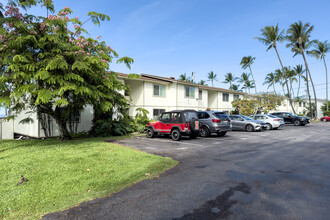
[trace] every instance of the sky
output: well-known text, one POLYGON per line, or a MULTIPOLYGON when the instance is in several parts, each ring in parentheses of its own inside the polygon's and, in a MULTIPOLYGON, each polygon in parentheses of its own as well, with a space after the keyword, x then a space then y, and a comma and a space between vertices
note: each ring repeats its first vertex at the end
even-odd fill
MULTIPOLYGON (((88 11, 95 11, 110 15, 111 22, 103 22, 100 27, 87 23, 86 28, 92 37, 100 36, 121 56, 128 56, 135 60, 130 71, 125 65, 114 63, 110 65, 110 70, 126 73, 142 73, 167 77, 177 77, 185 72, 188 76, 195 72, 195 81, 207 80, 207 73, 213 71, 218 77, 218 81, 213 85, 222 88, 229 88, 228 84, 223 83, 225 74, 231 72, 237 77, 249 70, 243 70, 239 64, 243 56, 252 56, 256 58, 252 68, 258 91, 267 91, 267 86, 263 84, 266 75, 281 67, 273 49, 266 52, 267 47, 253 38, 261 35, 260 30, 266 26, 279 24, 280 29, 287 29, 291 24, 300 20, 304 23, 308 22, 315 27, 310 38, 323 41, 329 40, 330 20, 330 15, 329 11, 330 1, 290 0, 276 0, 272 1, 258 0, 249 1, 237 0, 228 1, 220 0, 124 0, 120 1, 116 0, 54 0, 56 11, 68 6, 74 11, 73 16, 78 16, 82 21, 86 20, 88 11)), ((313 57, 307 57, 308 62, 315 85, 318 98, 325 98, 325 71, 323 63, 313 57)), ((284 43, 277 46, 284 65, 293 67, 298 64, 303 64, 303 58, 299 55, 293 58, 293 54, 284 43)), ((41 15, 46 15, 45 9, 33 8, 31 12, 41 15)), ((300 94, 304 94, 305 86, 301 85, 300 94)), ((295 94, 298 89, 298 84, 294 84, 295 94)), ((280 85, 276 90, 281 91, 280 85)), ((330 58, 326 58, 329 63, 330 58)), ((207 82, 209 86, 212 82, 207 82)))

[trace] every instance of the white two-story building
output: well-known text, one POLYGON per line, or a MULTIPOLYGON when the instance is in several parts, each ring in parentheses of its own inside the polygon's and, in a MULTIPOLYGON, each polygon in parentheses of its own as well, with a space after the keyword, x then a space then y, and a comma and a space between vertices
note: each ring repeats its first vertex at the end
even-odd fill
POLYGON ((119 73, 119 78, 123 80, 126 85, 129 85, 130 91, 125 95, 130 101, 129 115, 133 116, 137 113, 134 111, 138 108, 143 108, 149 111, 149 118, 154 118, 162 112, 180 109, 184 109, 205 110, 209 108, 213 110, 220 110, 228 113, 233 110, 231 102, 236 99, 243 98, 244 93, 220 88, 206 86, 188 82, 180 81, 172 77, 168 78, 144 74, 141 74, 140 78, 134 79, 129 79, 127 74, 119 73))

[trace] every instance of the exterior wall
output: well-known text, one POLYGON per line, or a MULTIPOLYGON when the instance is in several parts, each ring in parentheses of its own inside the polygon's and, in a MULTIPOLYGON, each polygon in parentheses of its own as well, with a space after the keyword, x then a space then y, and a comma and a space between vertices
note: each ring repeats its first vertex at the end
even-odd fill
POLYGON ((39 136, 39 125, 36 113, 27 113, 31 110, 25 110, 18 114, 14 120, 14 133, 16 133, 29 136, 32 137, 38 138, 39 136), (33 119, 34 123, 23 124, 18 122, 28 117, 29 117, 33 119))
POLYGON ((208 108, 210 108, 212 110, 218 110, 218 95, 217 91, 209 90, 208 93, 208 108))
POLYGON ((0 140, 3 139, 14 139, 14 130, 13 132, 14 126, 14 122, 13 120, 7 121, 2 120, 4 119, 0 119, 0 140))
POLYGON ((198 110, 206 110, 207 107, 208 109, 208 91, 206 90, 201 89, 198 91, 202 91, 202 99, 199 99, 199 92, 198 95, 198 110))

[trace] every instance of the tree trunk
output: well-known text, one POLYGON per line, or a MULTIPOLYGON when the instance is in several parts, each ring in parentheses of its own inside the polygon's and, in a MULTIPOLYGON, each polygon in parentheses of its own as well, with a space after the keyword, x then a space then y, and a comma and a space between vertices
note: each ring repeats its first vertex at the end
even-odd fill
POLYGON ((296 114, 294 107, 292 103, 292 101, 290 93, 288 84, 286 75, 284 69, 284 67, 281 60, 278 52, 276 46, 273 46, 275 50, 277 55, 282 68, 283 74, 283 75, 285 78, 285 84, 287 88, 289 101, 291 107, 293 112, 294 113, 296 114))
POLYGON ((313 117, 313 107, 311 102, 311 98, 309 90, 309 85, 308 78, 309 80, 308 73, 308 66, 307 62, 305 58, 304 52, 301 48, 301 52, 305 63, 306 71, 306 82, 307 92, 309 100, 309 104, 310 108, 311 117, 313 117))
POLYGON ((297 99, 299 97, 300 83, 301 77, 299 75, 299 82, 297 94, 297 99))
POLYGON ((257 94, 257 92, 256 83, 253 75, 252 70, 250 66, 249 64, 249 67, 250 71, 253 81, 253 82, 255 86, 255 94, 257 94))
POLYGON ((55 109, 54 119, 55 118, 57 124, 58 124, 60 131, 60 132, 62 136, 62 140, 71 140, 72 138, 70 133, 67 128, 67 124, 65 119, 63 119, 62 114, 61 116, 60 110, 57 106, 55 109))
POLYGON ((310 71, 308 70, 309 75, 311 82, 313 90, 314 95, 315 107, 315 118, 317 121, 318 116, 317 107, 317 99, 315 87, 312 79, 310 71))
POLYGON ((327 68, 325 60, 325 58, 323 55, 324 66, 325 64, 326 76, 326 110, 329 111, 328 100, 328 79, 327 68))
POLYGON ((273 87, 275 95, 276 95, 275 84, 276 83, 273 83, 273 87))

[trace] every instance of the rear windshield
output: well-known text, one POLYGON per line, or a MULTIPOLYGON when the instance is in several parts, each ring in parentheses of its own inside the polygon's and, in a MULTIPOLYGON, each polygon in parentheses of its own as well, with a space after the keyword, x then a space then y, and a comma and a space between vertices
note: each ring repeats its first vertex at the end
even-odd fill
POLYGON ((279 118, 277 116, 273 115, 268 115, 269 117, 274 118, 279 118))
POLYGON ((214 115, 214 116, 220 119, 225 119, 223 118, 227 119, 230 118, 223 112, 216 112, 212 114, 214 115))
POLYGON ((185 121, 187 121, 185 122, 189 121, 193 119, 198 119, 198 117, 197 112, 184 112, 185 121))

